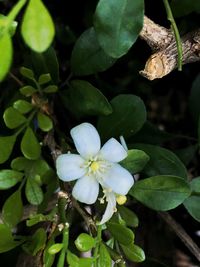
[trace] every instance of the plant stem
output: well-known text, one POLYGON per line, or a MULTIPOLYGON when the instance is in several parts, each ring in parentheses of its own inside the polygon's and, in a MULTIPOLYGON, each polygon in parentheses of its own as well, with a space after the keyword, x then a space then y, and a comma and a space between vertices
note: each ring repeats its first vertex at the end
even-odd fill
POLYGON ((13 134, 17 137, 27 126, 28 128, 28 126, 35 115, 37 111, 38 110, 36 110, 32 111, 32 112, 27 119, 26 123, 23 124, 22 127, 20 127, 18 131, 13 134))
POLYGON ((94 267, 97 267, 98 265, 98 260, 99 248, 102 238, 101 239, 102 231, 102 226, 100 225, 98 225, 97 230, 96 245, 94 251, 94 257, 95 261, 94 263, 94 267))
POLYGON ((67 223, 65 223, 63 231, 63 240, 62 238, 63 247, 60 253, 57 265, 57 267, 64 267, 65 263, 66 253, 68 248, 69 238, 69 224, 67 223))
POLYGON ((182 69, 182 58, 183 54, 182 49, 182 44, 179 32, 175 21, 172 13, 171 8, 169 4, 168 0, 163 0, 164 5, 166 10, 168 20, 171 22, 171 25, 174 33, 177 46, 178 58, 178 70, 181 71, 182 69))

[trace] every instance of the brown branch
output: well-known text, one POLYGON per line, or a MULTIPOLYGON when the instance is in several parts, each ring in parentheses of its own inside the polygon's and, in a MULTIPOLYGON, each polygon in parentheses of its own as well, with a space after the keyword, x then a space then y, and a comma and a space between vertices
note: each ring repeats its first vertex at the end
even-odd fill
MULTIPOLYGON (((144 19, 144 25, 142 30, 140 34, 140 37, 145 40, 155 53, 150 56, 146 63, 144 70, 140 71, 140 74, 150 80, 154 80, 155 79, 164 77, 172 71, 177 68, 177 64, 178 58, 176 42, 173 34, 171 30, 165 28, 155 23, 151 20, 145 16, 144 19)), ((200 29, 189 33, 185 35, 181 38, 182 44, 183 55, 182 62, 184 64, 200 61, 200 29)))
POLYGON ((200 249, 197 245, 185 231, 181 225, 175 221, 171 215, 169 213, 165 212, 158 212, 158 213, 163 220, 171 227, 176 234, 182 241, 185 245, 196 258, 200 263, 200 249))

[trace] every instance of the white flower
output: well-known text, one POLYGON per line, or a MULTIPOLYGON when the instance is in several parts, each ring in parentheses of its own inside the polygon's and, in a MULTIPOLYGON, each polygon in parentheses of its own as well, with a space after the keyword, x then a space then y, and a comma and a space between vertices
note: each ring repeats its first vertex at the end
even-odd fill
POLYGON ((96 202, 99 192, 99 183, 104 187, 119 195, 126 195, 132 186, 134 182, 132 175, 117 163, 127 157, 127 152, 117 140, 113 138, 109 139, 101 148, 100 136, 94 126, 88 123, 82 123, 72 129, 70 133, 74 142, 76 148, 80 155, 74 154, 64 154, 59 156, 56 161, 57 173, 59 178, 64 181, 70 181, 78 179, 73 189, 72 194, 78 201, 88 204, 92 204, 96 202))

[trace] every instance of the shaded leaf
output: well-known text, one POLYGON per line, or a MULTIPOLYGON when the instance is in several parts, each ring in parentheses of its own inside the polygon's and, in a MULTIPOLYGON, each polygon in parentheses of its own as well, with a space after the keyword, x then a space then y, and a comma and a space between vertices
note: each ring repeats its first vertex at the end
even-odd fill
POLYGON ((3 115, 3 118, 5 123, 8 128, 13 129, 18 127, 27 121, 27 119, 16 109, 12 107, 10 107, 6 109, 3 115))
POLYGON ((11 170, 1 170, 0 173, 0 188, 1 190, 6 189, 8 189, 12 187, 22 180, 23 174, 23 173, 17 171, 11 170))
POLYGON ((16 136, 14 135, 10 136, 0 137, 0 152, 1 150, 0 157, 0 163, 4 163, 9 158, 11 154, 16 140, 16 136))
POLYGON ((34 205, 38 205, 41 204, 41 203, 43 199, 43 193, 41 188, 35 180, 31 179, 27 179, 25 190, 25 192, 27 199, 30 203, 30 204, 34 205))
POLYGON ((138 246, 134 244, 131 244, 128 246, 121 245, 122 248, 124 253, 127 258, 128 259, 134 262, 141 262, 145 260, 145 254, 143 250, 138 246))
POLYGON ((22 114, 25 114, 31 111, 33 108, 32 104, 24 100, 16 100, 18 101, 14 102, 13 107, 17 110, 22 114))
POLYGON ((128 208, 124 206, 118 206, 117 209, 119 212, 122 218, 126 223, 127 226, 134 227, 138 227, 139 223, 139 220, 137 216, 133 211, 128 208))
POLYGON ((46 132, 50 131, 53 127, 53 123, 50 117, 46 115, 41 112, 38 112, 37 117, 38 121, 38 125, 40 129, 46 132))
POLYGON ((114 238, 121 244, 127 245, 133 243, 134 241, 134 234, 131 229, 130 229, 123 225, 116 223, 110 223, 110 222, 106 224, 109 231, 114 238))
POLYGON ((76 42, 72 52, 71 59, 71 67, 73 72, 77 75, 88 75, 107 70, 109 68, 115 63, 116 59, 114 59, 106 54, 101 48, 99 44, 95 33, 94 28, 89 28, 89 29, 82 33, 82 34, 76 42))
POLYGON ((109 253, 106 247, 103 243, 101 243, 99 249, 98 267, 110 267, 112 263, 112 261, 109 253))
POLYGON ((5 77, 9 70, 12 62, 13 50, 11 37, 10 37, 9 33, 5 33, 4 35, 0 37, 0 63, 1 67, 0 68, 0 81, 2 81, 5 77))
POLYGON ((1 235, 0 242, 0 253, 2 253, 10 250, 21 244, 21 242, 19 241, 14 241, 14 239, 12 235, 11 229, 7 226, 3 224, 0 224, 0 237, 1 235))
POLYGON ((186 199, 190 196, 191 192, 190 188, 188 183, 183 180, 182 178, 175 176, 163 175, 159 175, 161 176, 156 176, 144 179, 136 182, 129 192, 129 194, 147 206, 155 210, 165 211, 168 210, 173 209, 183 203, 185 199, 186 199))
POLYGON ((136 40, 141 30, 143 25, 144 7, 144 2, 141 0, 99 0, 94 16, 94 23, 95 29, 100 45, 106 53, 110 56, 114 58, 118 58, 127 53, 128 51, 136 40))

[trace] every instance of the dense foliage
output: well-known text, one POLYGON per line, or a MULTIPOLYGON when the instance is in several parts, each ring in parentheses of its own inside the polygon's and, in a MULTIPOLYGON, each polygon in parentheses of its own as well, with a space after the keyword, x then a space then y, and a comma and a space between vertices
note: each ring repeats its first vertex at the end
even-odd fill
MULTIPOLYGON (((1 192, 0 259, 3 266, 36 266, 79 267, 140 266, 147 267, 179 266, 174 259, 176 249, 182 249, 187 255, 192 256, 169 230, 159 215, 168 210, 183 225, 194 240, 199 239, 195 233, 199 229, 200 215, 200 201, 199 153, 200 133, 199 114, 200 80, 198 63, 184 65, 181 72, 176 71, 159 80, 149 81, 138 74, 151 52, 147 44, 138 38, 143 26, 144 13, 159 24, 170 27, 170 23, 167 19, 166 1, 120 0, 55 1, 29 0, 9 1, 0 1, 1 14, 0 19, 0 101, 1 105, 0 132, 0 188, 1 192), (103 144, 111 138, 116 138, 127 151, 127 157, 119 163, 134 176, 135 182, 127 195, 113 193, 116 211, 108 222, 99 224, 106 209, 106 202, 110 205, 106 191, 100 189, 99 199, 93 204, 81 203, 72 196, 75 181, 64 182, 57 176, 56 161, 61 153, 78 154, 70 134, 70 130, 83 122, 87 122, 95 126, 103 144), (99 202, 106 197, 106 201, 99 202)), ((181 35, 199 27, 200 3, 196 0, 171 0, 170 6, 181 35)), ((93 165, 91 160, 90 165, 93 172, 100 166, 93 165)))

